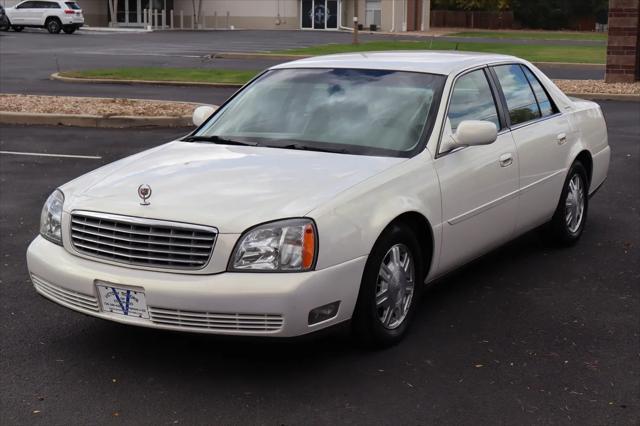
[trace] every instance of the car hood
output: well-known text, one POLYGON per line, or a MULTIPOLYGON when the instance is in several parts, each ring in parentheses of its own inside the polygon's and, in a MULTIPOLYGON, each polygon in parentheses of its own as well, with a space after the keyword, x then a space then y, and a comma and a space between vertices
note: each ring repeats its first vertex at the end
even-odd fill
POLYGON ((278 219, 302 216, 346 189, 406 159, 400 158, 362 156, 258 147, 232 146, 201 143, 189 143, 176 141, 118 161, 74 180, 61 188, 65 194, 65 211, 86 210, 215 226, 223 233, 239 233, 256 224, 278 219), (148 206, 143 206, 138 195, 138 186, 148 184, 152 190, 148 206))

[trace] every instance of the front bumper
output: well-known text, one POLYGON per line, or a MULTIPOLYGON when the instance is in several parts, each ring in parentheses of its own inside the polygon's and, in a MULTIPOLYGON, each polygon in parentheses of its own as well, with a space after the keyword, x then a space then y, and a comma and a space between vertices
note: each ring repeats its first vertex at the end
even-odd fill
POLYGON ((326 269, 303 273, 224 273, 212 275, 192 275, 140 270, 111 265, 78 257, 39 236, 29 246, 27 253, 28 268, 36 290, 42 295, 65 307, 93 316, 122 323, 161 329, 218 334, 292 337, 312 332, 350 319, 356 302, 366 257, 361 257, 326 269), (143 288, 151 319, 142 319, 104 312, 100 308, 95 281, 105 281, 119 286, 143 288), (336 317, 308 326, 308 312, 314 308, 340 300, 340 306, 336 317))

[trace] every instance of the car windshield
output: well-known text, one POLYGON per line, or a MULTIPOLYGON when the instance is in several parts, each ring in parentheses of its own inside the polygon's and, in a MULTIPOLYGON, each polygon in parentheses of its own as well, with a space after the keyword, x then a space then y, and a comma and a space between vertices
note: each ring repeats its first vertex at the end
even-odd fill
POLYGON ((341 69, 284 69, 268 71, 237 95, 220 110, 196 133, 192 135, 191 140, 234 140, 281 148, 322 150, 365 155, 410 156, 418 150, 433 121, 444 81, 445 76, 421 73, 383 70, 341 69))
POLYGON ((79 10, 81 9, 79 5, 75 2, 65 2, 65 5, 69 8, 75 10, 79 10))

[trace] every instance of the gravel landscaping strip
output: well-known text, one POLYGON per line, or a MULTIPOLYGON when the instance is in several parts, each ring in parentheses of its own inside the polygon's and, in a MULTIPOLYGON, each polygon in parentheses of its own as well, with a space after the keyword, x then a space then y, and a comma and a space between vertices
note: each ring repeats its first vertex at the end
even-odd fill
POLYGON ((585 94, 595 94, 640 95, 640 82, 632 83, 606 83, 602 80, 553 80, 559 88, 566 93, 585 94))
POLYGON ((99 116, 103 117, 122 116, 149 117, 181 117, 190 116, 198 104, 181 102, 138 100, 113 98, 70 97, 62 96, 36 96, 32 95, 0 94, 0 111, 20 113, 83 115, 99 116))

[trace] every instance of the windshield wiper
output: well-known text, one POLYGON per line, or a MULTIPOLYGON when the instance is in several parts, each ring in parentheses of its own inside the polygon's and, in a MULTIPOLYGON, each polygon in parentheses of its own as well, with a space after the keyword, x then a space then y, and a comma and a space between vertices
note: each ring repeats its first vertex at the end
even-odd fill
POLYGON ((258 146, 258 143, 238 140, 228 138, 215 135, 209 136, 190 136, 181 140, 188 142, 208 142, 218 144, 232 145, 247 146, 258 146))
POLYGON ((349 154, 348 150, 341 148, 319 147, 306 145, 297 143, 281 145, 267 145, 270 147, 275 148, 288 149, 301 150, 321 152, 336 153, 349 154))

